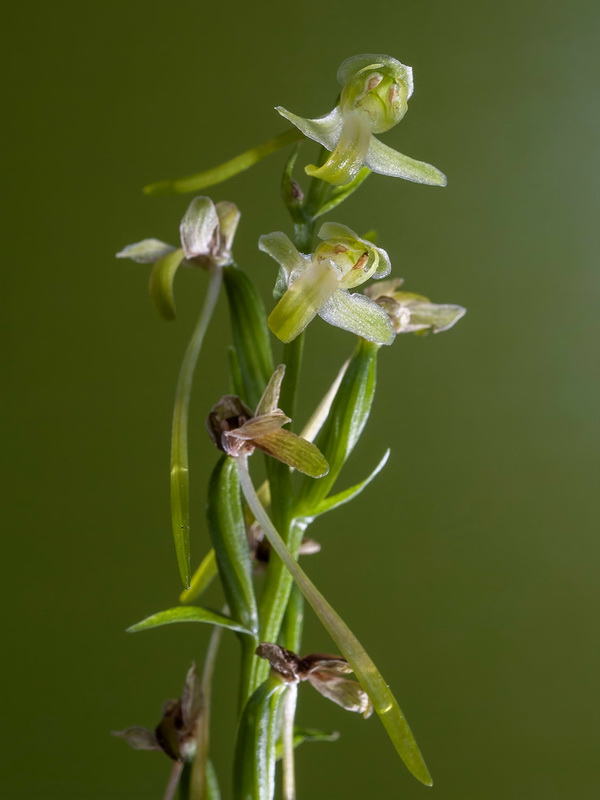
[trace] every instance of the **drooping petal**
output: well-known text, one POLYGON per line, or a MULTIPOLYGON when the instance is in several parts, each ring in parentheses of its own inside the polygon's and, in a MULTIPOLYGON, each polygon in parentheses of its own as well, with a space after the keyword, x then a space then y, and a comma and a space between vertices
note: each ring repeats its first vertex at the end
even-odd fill
POLYGON ((205 256, 212 252, 218 242, 219 217, 212 201, 207 197, 199 196, 192 200, 180 224, 181 243, 187 259, 191 259, 201 256, 205 256))
POLYGON ((276 296, 280 297, 286 289, 295 274, 304 270, 310 261, 308 257, 301 255, 284 232, 274 232, 260 237, 258 245, 260 250, 271 256, 280 266, 279 276, 275 289, 276 296))
POLYGON ((253 443, 264 452, 293 468, 313 478, 319 478, 326 474, 329 469, 328 463, 317 447, 313 444, 285 429, 281 429, 267 435, 254 439, 253 443))
POLYGON ((312 320, 338 287, 340 278, 338 269, 329 261, 313 261, 292 283, 272 312, 268 319, 269 328, 283 342, 290 342, 300 334, 312 320))
POLYGON ((164 319, 171 320, 175 318, 175 306, 173 290, 173 286, 176 273, 183 261, 184 256, 183 249, 173 250, 157 260, 153 267, 149 279, 149 291, 158 312, 164 319))
POLYGON ((338 288, 318 312, 322 319, 333 325, 352 332, 366 340, 380 344, 391 345, 395 335, 386 312, 373 301, 358 292, 353 294, 338 288))
POLYGON ((368 152, 365 161, 366 166, 375 172, 382 174, 405 179, 414 182, 430 185, 443 186, 447 185, 447 178, 441 171, 429 164, 415 160, 396 151, 379 141, 376 137, 372 136, 368 152))
POLYGON ((344 114, 342 131, 336 146, 331 155, 321 167, 310 165, 305 168, 306 173, 312 177, 316 177, 336 186, 341 186, 349 183, 356 177, 363 166, 370 145, 371 131, 367 115, 360 111, 352 111, 344 114))
POLYGON ((372 284, 364 289, 364 294, 374 300, 382 296, 389 295, 391 296, 404 282, 404 278, 391 278, 391 279, 372 284))
POLYGON ((309 119, 303 118, 288 111, 282 107, 276 107, 277 112, 289 121, 307 137, 319 143, 327 149, 331 151, 334 149, 341 134, 344 121, 344 119, 337 105, 329 114, 323 117, 315 119, 309 119))
POLYGON ((336 675, 318 672, 309 673, 307 680, 314 688, 325 697, 349 711, 361 713, 366 719, 373 713, 373 707, 367 694, 358 682, 336 675))
POLYGON ((118 258, 127 258, 139 263, 154 263, 164 256, 176 249, 176 248, 157 239, 149 238, 133 244, 128 245, 115 255, 118 258))

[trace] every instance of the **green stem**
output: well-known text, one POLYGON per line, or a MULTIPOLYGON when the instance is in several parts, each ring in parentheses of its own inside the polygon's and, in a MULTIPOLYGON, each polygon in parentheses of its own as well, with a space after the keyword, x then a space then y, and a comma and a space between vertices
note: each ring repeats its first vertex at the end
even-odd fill
POLYGON ((294 723, 297 700, 297 684, 293 683, 287 686, 283 701, 281 738, 283 747, 282 762, 283 790, 283 800, 296 800, 295 773, 294 746, 294 723))
POLYGON ((179 571, 185 589, 189 587, 191 572, 190 561, 189 501, 188 419, 190 398, 194 373, 205 334, 218 298, 222 282, 222 271, 219 267, 210 266, 210 280, 201 313, 182 361, 177 383, 172 426, 171 449, 171 504, 172 526, 179 571))

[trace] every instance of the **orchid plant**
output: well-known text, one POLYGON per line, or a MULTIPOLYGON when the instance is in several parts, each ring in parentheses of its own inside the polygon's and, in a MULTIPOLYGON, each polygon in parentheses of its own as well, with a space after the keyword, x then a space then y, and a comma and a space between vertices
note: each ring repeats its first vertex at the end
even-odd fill
POLYGON ((234 204, 197 195, 187 208, 180 225, 180 247, 151 238, 126 246, 116 256, 151 265, 149 291, 162 318, 175 319, 174 280, 179 267, 202 268, 210 275, 205 300, 182 363, 175 394, 171 440, 171 527, 183 590, 176 606, 154 613, 129 628, 133 632, 185 621, 214 626, 202 668, 189 667, 181 699, 168 701, 155 730, 135 726, 114 733, 136 749, 162 750, 175 763, 164 794, 165 800, 216 800, 228 784, 235 800, 269 800, 275 796, 279 759, 283 800, 296 800, 294 749, 304 741, 334 739, 332 735, 296 725, 297 685, 304 681, 344 709, 368 716, 375 710, 406 767, 426 786, 433 781, 394 694, 363 646, 299 564, 299 555, 318 552, 319 546, 304 537, 308 527, 318 517, 356 498, 386 465, 389 450, 361 483, 340 490, 337 480, 365 428, 374 398, 378 350, 393 343, 398 333, 435 334, 450 329, 466 312, 460 305, 436 304, 421 295, 401 290, 402 278, 389 278, 393 260, 370 233, 361 236, 340 222, 327 221, 317 229, 317 220, 339 206, 374 172, 431 185, 444 186, 447 178, 434 167, 396 152, 376 139, 403 119, 413 88, 412 70, 390 56, 366 54, 347 59, 337 72, 342 88, 337 105, 324 118, 304 119, 280 107, 276 110, 295 127, 205 173, 146 187, 147 194, 195 192, 213 186, 250 167, 269 154, 296 143, 283 171, 283 194, 293 227, 292 238, 280 230, 259 236, 257 246, 280 266, 273 293, 276 302, 268 314, 248 274, 235 261, 232 248, 241 213, 234 204), (191 389, 201 350, 222 285, 228 300, 233 345, 229 350, 230 388, 215 387, 215 405, 203 415, 216 461, 207 491, 207 524, 210 540, 201 559, 195 554, 202 541, 201 524, 191 530, 188 443, 191 389), (292 432, 304 338, 316 316, 354 336, 354 349, 302 431, 292 432), (222 631, 233 631, 240 643, 238 722, 231 783, 212 766, 210 740, 212 682, 222 631), (313 608, 339 653, 301 656, 304 601, 313 608), (304 167, 311 181, 305 191, 293 175, 304 136, 322 145, 318 164, 304 167), (218 578, 224 599, 220 612, 201 605, 202 592, 218 578), (250 464, 258 451, 266 457, 266 480, 257 488, 250 464), (271 334, 284 345, 276 365, 271 334), (260 593, 255 575, 265 572, 260 593))

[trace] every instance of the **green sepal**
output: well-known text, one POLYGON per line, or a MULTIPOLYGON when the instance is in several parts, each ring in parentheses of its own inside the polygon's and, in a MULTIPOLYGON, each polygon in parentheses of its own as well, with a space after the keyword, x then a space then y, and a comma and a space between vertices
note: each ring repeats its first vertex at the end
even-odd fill
POLYGON ((224 455, 215 466, 209 482, 207 515, 209 531, 217 562, 219 573, 228 605, 234 618, 240 621, 245 628, 255 634, 258 630, 258 615, 252 577, 252 560, 249 548, 241 500, 240 489, 235 459, 224 455))
MULTIPOLYGON (((294 729, 293 744, 295 749, 305 742, 334 742, 339 740, 339 733, 335 731, 331 732, 327 732, 314 729, 295 727, 294 729)), ((276 749, 276 756, 277 760, 281 760, 283 753, 283 748, 281 740, 279 740, 276 749)))
POLYGON ((234 345, 239 361, 244 387, 243 399, 250 407, 255 408, 273 372, 273 361, 264 307, 261 297, 246 274, 236 266, 230 265, 223 270, 226 290, 229 306, 234 345))
POLYGON ((181 248, 168 253, 155 262, 149 278, 149 291, 156 308, 160 316, 167 320, 173 320, 175 316, 175 307, 173 291, 173 284, 176 272, 184 259, 184 253, 181 248))
POLYGON ((352 181, 342 186, 332 186, 327 199, 319 209, 314 214, 313 218, 315 219, 331 211, 349 197, 353 193, 357 190, 371 173, 370 169, 366 167, 362 167, 352 181))
POLYGON ((190 586, 180 594, 180 602, 188 604, 194 601, 207 589, 217 575, 218 571, 216 560, 215 552, 212 548, 204 558, 191 579, 190 586))
POLYGON ((275 788, 276 751, 280 704, 286 685, 279 676, 272 675, 256 689, 246 704, 238 727, 234 766, 234 800, 272 800, 275 788))
POLYGON ((327 497, 347 459, 355 446, 369 417, 376 386, 376 370, 378 345, 360 339, 339 387, 326 420, 315 442, 321 452, 329 463, 329 473, 318 481, 304 480, 300 489, 298 507, 309 516, 327 497))
POLYGON ((180 179, 160 181, 144 187, 144 194, 151 195, 183 194, 197 191, 223 182, 249 168, 270 154, 275 152, 286 146, 302 139, 302 135, 297 129, 290 129, 255 147, 250 149, 215 167, 180 179))
POLYGON ((130 633, 137 632, 175 623, 194 622, 206 623, 222 627, 240 633, 253 637, 253 633, 234 619, 201 607, 191 606, 178 606, 154 614, 127 628, 126 632, 130 633))
POLYGON ((384 467, 388 460, 391 451, 388 449, 378 464, 366 479, 343 491, 324 499, 310 514, 311 519, 315 518, 353 500, 356 497, 368 486, 384 467))

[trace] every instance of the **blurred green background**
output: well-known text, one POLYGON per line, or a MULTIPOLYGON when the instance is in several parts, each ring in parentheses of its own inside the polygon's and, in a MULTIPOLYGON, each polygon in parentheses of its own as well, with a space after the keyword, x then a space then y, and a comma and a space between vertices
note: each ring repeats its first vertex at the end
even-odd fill
MULTIPOLYGON (((13 4, 5 19, 3 336, 5 496, 2 794, 12 798, 160 799, 170 764, 161 754, 133 752, 108 732, 134 724, 156 725, 163 699, 178 695, 189 661, 201 658, 209 632, 201 626, 180 626, 128 637, 125 626, 176 601, 179 588, 169 529, 168 466, 170 416, 176 373, 207 280, 201 272, 182 274, 177 281, 178 322, 158 320, 146 293, 147 267, 114 260, 116 250, 149 235, 173 242, 189 198, 144 198, 143 184, 207 168, 285 129, 275 104, 312 117, 330 111, 337 91, 335 73, 342 59, 360 52, 388 53, 414 67, 416 90, 406 119, 383 140, 444 170, 450 178, 445 191, 373 176, 335 217, 360 231, 375 227, 408 289, 469 307, 468 316, 451 333, 423 339, 403 336, 381 354, 379 390, 371 423, 343 482, 361 479, 389 445, 394 453, 384 473, 356 503, 325 517, 311 530, 324 549, 304 566, 372 653, 404 706, 434 777, 434 789, 424 789, 405 772, 377 719, 355 719, 302 686, 300 721, 343 734, 337 744, 307 745, 298 752, 299 799, 584 800, 598 795, 592 679, 597 669, 596 506, 598 288, 597 255, 597 15, 591 2, 384 2, 224 3, 133 1, 13 4)), ((277 193, 283 153, 210 192, 213 198, 234 200, 244 212, 235 253, 268 300, 276 265, 255 249, 258 234, 290 228, 277 193)), ((205 350, 193 398, 194 561, 208 546, 203 516, 204 488, 215 457, 202 426, 207 410, 227 388, 224 352, 229 335, 223 302, 205 350)), ((300 417, 304 419, 353 346, 352 337, 317 320, 309 331, 300 417)), ((237 643, 227 637, 217 680, 214 745, 226 789, 234 710, 237 643)), ((328 638, 308 613, 305 651, 332 650, 328 638)))

